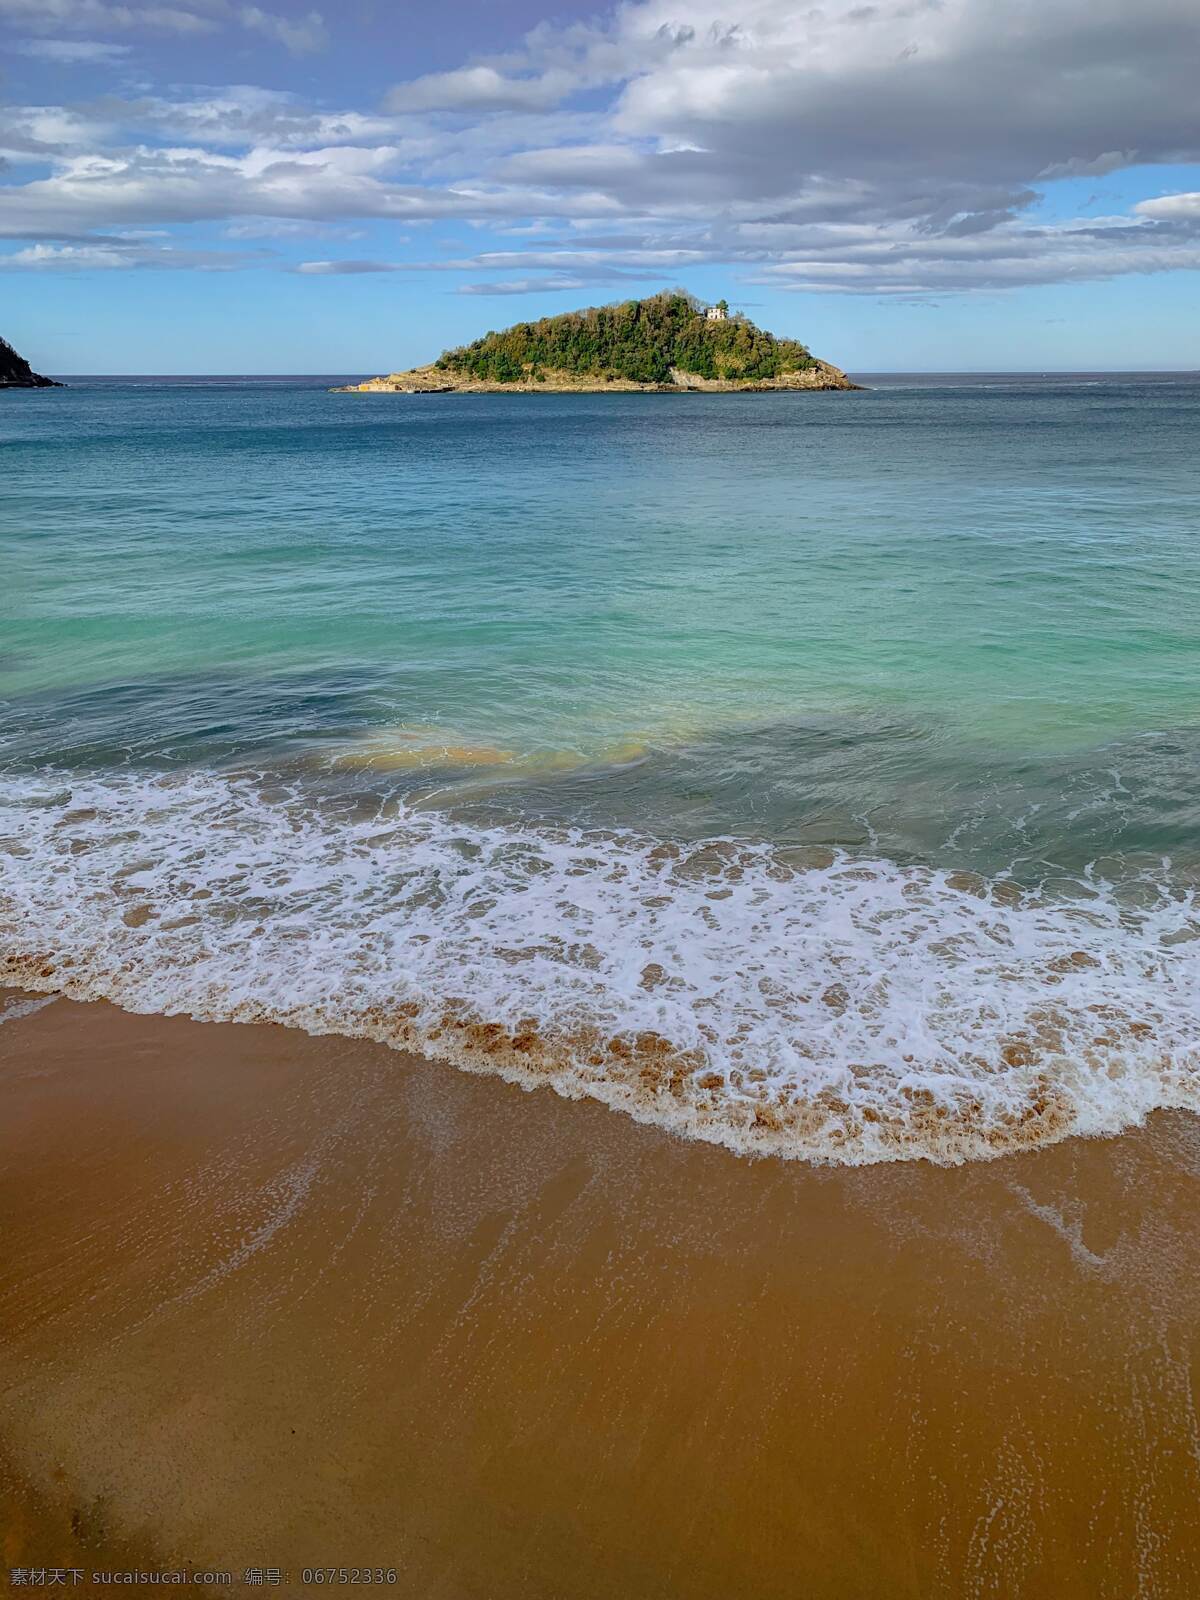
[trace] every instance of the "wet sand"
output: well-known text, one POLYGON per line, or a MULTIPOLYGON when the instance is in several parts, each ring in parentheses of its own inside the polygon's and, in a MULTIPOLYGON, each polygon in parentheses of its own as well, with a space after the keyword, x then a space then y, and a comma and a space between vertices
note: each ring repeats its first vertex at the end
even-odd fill
POLYGON ((298 1585, 305 1565, 395 1567, 396 1593, 428 1600, 795 1599, 1194 1597, 1200 1568, 1200 1229, 1200 1120, 1162 1113, 1137 1132, 956 1169, 908 1166, 820 1170, 683 1142, 585 1101, 572 1103, 363 1043, 261 1028, 146 1017, 60 1000, 0 1025, 0 1532, 4 1565, 279 1567, 298 1585))

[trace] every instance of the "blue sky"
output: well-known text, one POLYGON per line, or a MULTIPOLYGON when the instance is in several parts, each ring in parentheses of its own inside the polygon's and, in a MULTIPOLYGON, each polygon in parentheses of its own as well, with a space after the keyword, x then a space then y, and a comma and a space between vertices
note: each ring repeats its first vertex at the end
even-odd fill
POLYGON ((1200 15, 1190 0, 826 0, 811 9, 788 0, 632 0, 613 8, 550 9, 539 0, 454 0, 421 8, 354 0, 339 7, 204 0, 0 0, 0 331, 43 372, 373 372, 415 364, 492 326, 675 285, 728 301, 851 370, 1200 368, 1200 15))

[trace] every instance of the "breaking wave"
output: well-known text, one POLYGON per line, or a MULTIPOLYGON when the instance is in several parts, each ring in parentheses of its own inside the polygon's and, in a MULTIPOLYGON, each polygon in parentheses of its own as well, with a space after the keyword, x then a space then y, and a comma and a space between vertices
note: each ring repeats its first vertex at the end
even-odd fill
POLYGON ((0 976, 33 991, 111 1000, 130 1010, 236 1021, 270 1020, 316 1032, 368 1037, 573 1097, 589 1096, 644 1121, 743 1151, 850 1164, 921 1157, 952 1163, 1083 1134, 1113 1133, 1160 1107, 1200 1107, 1200 909, 1195 890, 1172 879, 1168 863, 1130 888, 1086 875, 1063 891, 1022 891, 1006 880, 727 839, 677 846, 630 835, 481 824, 394 803, 359 815, 286 785, 213 775, 6 778, 0 796, 0 976))

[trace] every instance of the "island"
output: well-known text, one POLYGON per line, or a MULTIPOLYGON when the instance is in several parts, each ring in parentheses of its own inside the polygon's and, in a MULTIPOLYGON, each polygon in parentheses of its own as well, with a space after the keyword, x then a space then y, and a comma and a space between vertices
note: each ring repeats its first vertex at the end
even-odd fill
POLYGON ((859 389, 840 369, 813 356, 804 344, 763 331, 742 314, 731 314, 725 300, 708 307, 683 291, 665 291, 650 297, 521 323, 446 352, 431 364, 333 390, 339 393, 655 392, 660 393, 859 389))
POLYGON ((0 389, 64 387, 62 385, 33 371, 28 363, 4 339, 0 337, 0 389))

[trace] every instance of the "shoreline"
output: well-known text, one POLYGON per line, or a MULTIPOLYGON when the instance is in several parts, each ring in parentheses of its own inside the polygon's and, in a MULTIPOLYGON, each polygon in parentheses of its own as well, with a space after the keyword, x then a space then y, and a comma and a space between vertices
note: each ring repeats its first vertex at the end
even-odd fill
POLYGON ((1116 1133, 1157 1108, 1195 1108, 1197 973, 1187 957, 1193 902, 1158 882, 1137 916, 1125 916, 1115 889, 1098 881, 1084 920, 1072 895, 1028 896, 1003 880, 812 850, 781 860, 770 846, 717 841, 673 847, 634 834, 610 837, 453 819, 433 809, 396 805, 382 829, 303 802, 301 833, 288 794, 265 792, 256 780, 201 773, 80 779, 64 790, 54 777, 12 782, 6 812, 25 844, 14 864, 1 981, 82 1001, 105 998, 135 1012, 295 1027, 309 1034, 368 1039, 626 1111, 634 1118, 748 1153, 776 1153, 843 1166, 926 1156, 947 1164, 1055 1142, 1072 1133, 1116 1133), (1159 954, 1149 971, 1146 936, 1159 954))
POLYGON ((1058 1600, 1188 1595, 1200 1545, 1192 1510, 1200 1484, 1191 1378, 1200 1352, 1200 1244, 1193 1230, 1200 1124, 1189 1112, 1155 1112, 1142 1129, 970 1165, 827 1168, 739 1156, 615 1116, 598 1104, 535 1094, 373 1044, 259 1024, 201 1023, 58 999, 17 1016, 0 993, 0 1227, 0 1475, 8 1563, 99 1567, 154 1559, 204 1568, 360 1564, 397 1567, 396 1593, 437 1600, 664 1595, 691 1597, 1055 1595, 1058 1600))
POLYGON ((755 380, 706 379, 696 374, 673 369, 670 383, 641 383, 618 377, 597 381, 567 372, 548 371, 541 380, 525 379, 503 382, 466 377, 433 364, 330 389, 330 393, 479 394, 588 394, 625 393, 675 394, 700 393, 704 394, 861 391, 863 386, 851 381, 844 372, 828 363, 817 361, 810 367, 782 374, 779 378, 755 380))

